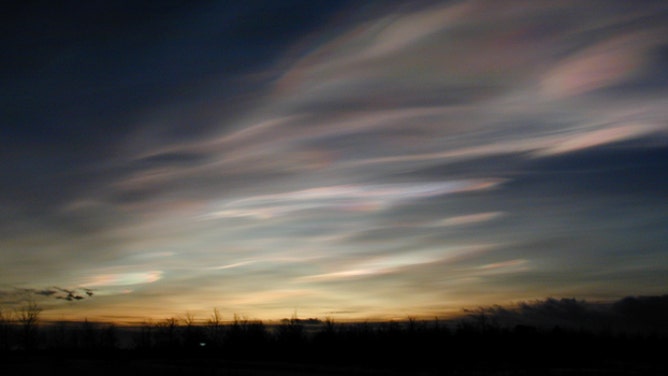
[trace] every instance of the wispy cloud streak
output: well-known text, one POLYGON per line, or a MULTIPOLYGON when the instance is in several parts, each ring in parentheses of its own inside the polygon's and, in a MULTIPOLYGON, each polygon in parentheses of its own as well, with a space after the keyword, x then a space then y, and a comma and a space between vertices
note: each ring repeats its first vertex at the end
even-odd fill
POLYGON ((322 187, 284 193, 251 197, 230 202, 224 205, 225 209, 205 215, 205 218, 247 217, 270 218, 277 215, 284 215, 294 211, 323 208, 329 207, 352 211, 386 207, 396 203, 435 196, 490 189, 502 183, 501 179, 478 179, 480 180, 399 184, 389 184, 362 186, 354 185, 322 187))

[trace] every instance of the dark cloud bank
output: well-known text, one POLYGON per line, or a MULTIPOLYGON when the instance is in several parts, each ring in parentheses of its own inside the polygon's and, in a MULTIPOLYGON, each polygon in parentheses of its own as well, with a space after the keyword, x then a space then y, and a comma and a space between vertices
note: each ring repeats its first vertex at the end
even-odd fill
POLYGON ((611 303, 594 303, 572 298, 549 298, 542 300, 522 302, 513 306, 489 306, 471 310, 467 310, 473 323, 509 327, 524 326, 545 329, 552 329, 556 327, 572 330, 581 330, 625 332, 660 333, 668 333, 668 294, 659 296, 629 296, 611 303))

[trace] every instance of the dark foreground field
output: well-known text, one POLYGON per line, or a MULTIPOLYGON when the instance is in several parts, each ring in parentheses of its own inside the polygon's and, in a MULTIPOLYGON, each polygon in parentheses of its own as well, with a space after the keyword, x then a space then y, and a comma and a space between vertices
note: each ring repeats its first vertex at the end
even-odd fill
POLYGON ((174 321, 132 328, 121 328, 87 323, 65 326, 40 327, 38 331, 26 332, 20 327, 11 328, 15 342, 0 351, 0 375, 223 375, 572 375, 668 375, 668 361, 660 350, 668 348, 668 336, 656 332, 634 333, 607 331, 590 331, 582 329, 544 328, 522 325, 502 327, 483 320, 459 322, 455 326, 437 322, 410 321, 389 323, 336 324, 331 322, 310 322, 294 319, 272 327, 257 321, 238 321, 228 325, 179 325, 174 321))
POLYGON ((351 375, 355 376, 370 375, 463 375, 619 375, 666 375, 666 368, 654 364, 646 363, 610 362, 606 364, 561 367, 554 365, 538 366, 530 361, 525 365, 516 363, 492 366, 485 364, 452 367, 416 365, 391 366, 387 365, 350 365, 322 364, 309 362, 249 361, 235 361, 212 358, 186 357, 169 358, 159 357, 84 357, 75 355, 63 358, 44 355, 40 356, 20 356, 4 361, 0 368, 0 375, 70 375, 130 376, 163 375, 257 376, 351 375))

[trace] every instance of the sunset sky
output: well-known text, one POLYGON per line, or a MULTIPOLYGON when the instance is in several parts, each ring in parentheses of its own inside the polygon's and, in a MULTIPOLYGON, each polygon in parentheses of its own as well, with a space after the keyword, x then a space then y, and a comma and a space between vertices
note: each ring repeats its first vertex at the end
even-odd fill
POLYGON ((444 317, 478 306, 553 297, 607 301, 630 295, 666 294, 668 276, 668 1, 511 1, 108 1, 17 1, 1 5, 0 244, 0 307, 9 311, 32 299, 43 308, 42 318, 56 320, 84 319, 124 322, 191 314, 204 321, 216 306, 226 320, 238 316, 270 320, 293 316, 345 319, 444 317))

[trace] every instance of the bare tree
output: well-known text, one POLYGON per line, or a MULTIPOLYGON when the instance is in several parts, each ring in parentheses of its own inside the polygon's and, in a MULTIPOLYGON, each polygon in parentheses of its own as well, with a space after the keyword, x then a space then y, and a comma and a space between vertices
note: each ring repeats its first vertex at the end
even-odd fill
POLYGON ((113 324, 108 324, 103 330, 101 334, 100 344, 101 348, 102 348, 108 351, 117 349, 119 346, 119 340, 118 336, 117 327, 113 324))
POLYGON ((214 327, 218 327, 222 325, 222 316, 219 311, 218 308, 213 308, 213 312, 208 321, 208 325, 214 327))
POLYGON ((11 325, 13 318, 11 312, 4 311, 0 307, 0 350, 8 350, 10 347, 11 325))
POLYGON ((135 344, 135 348, 145 350, 152 348, 154 344, 154 335, 153 330, 154 324, 149 320, 142 323, 140 327, 139 331, 135 336, 134 342, 135 344))
POLYGON ((212 313, 207 323, 209 334, 209 338, 210 346, 217 347, 221 346, 223 341, 223 327, 222 316, 219 311, 218 308, 214 308, 212 313))
POLYGON ((187 311, 182 320, 185 325, 183 336, 183 340, 185 348, 195 348, 200 345, 202 337, 200 328, 196 326, 196 320, 194 314, 187 311))
POLYGON ((24 348, 28 350, 36 347, 39 316, 42 310, 34 301, 30 301, 17 310, 15 314, 16 318, 22 329, 22 339, 24 348))
POLYGON ((179 320, 174 317, 170 317, 156 324, 157 333, 157 344, 159 347, 173 349, 178 347, 179 340, 178 335, 179 320))
POLYGON ((182 320, 186 327, 192 327, 195 323, 195 315, 190 312, 186 312, 182 320))
POLYGON ((89 349, 94 349, 98 347, 99 334, 97 328, 93 323, 89 322, 87 318, 82 322, 80 326, 81 339, 81 343, 84 349, 91 350, 89 349))

